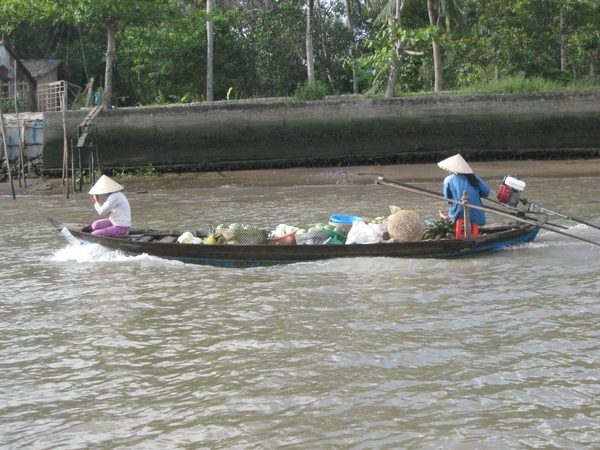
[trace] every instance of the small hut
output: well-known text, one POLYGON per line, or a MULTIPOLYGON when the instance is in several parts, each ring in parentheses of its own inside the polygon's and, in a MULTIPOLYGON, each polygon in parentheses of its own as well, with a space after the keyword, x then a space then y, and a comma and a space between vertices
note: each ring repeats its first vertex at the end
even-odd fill
POLYGON ((42 59, 38 60, 30 59, 21 61, 36 81, 37 91, 37 101, 38 111, 60 111, 62 107, 61 102, 61 98, 67 85, 66 81, 67 75, 64 61, 52 59, 42 59))
MULTIPOLYGON (((27 111, 36 111, 36 82, 34 78, 22 62, 17 57, 11 49, 2 41, 0 41, 0 98, 14 98, 15 94, 20 98, 24 99, 22 107, 27 111)), ((8 108, 6 112, 12 112, 8 108)))

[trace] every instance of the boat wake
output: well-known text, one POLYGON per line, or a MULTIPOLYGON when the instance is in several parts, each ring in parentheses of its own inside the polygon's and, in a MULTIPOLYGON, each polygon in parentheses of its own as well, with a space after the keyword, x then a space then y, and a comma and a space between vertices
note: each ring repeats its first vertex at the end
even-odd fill
POLYGON ((69 243, 66 247, 56 251, 49 259, 58 262, 96 263, 101 262, 117 262, 155 260, 160 259, 146 254, 131 256, 115 250, 109 249, 97 244, 87 243, 81 243, 74 238, 77 242, 69 243))

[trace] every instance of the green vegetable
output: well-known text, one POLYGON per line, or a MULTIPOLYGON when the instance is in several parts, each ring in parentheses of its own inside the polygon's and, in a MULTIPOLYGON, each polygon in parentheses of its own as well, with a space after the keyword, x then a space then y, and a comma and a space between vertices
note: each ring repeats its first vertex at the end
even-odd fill
POLYGON ((450 239, 454 237, 454 229, 452 223, 446 219, 441 218, 429 224, 426 228, 423 235, 423 240, 429 240, 450 239))

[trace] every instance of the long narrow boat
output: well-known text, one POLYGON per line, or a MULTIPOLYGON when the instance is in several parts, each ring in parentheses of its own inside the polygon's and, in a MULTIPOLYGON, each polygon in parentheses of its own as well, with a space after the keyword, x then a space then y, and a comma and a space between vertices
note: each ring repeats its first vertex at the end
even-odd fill
POLYGON ((183 233, 178 231, 138 230, 132 229, 126 237, 110 237, 96 236, 89 233, 87 224, 65 223, 49 218, 50 222, 60 231, 67 229, 71 236, 84 243, 94 243, 112 249, 135 255, 146 254, 162 258, 196 264, 232 267, 245 267, 284 264, 342 258, 372 257, 407 258, 445 258, 458 257, 518 244, 533 241, 543 223, 524 223, 514 222, 502 224, 492 224, 480 227, 479 236, 467 238, 455 239, 428 240, 416 242, 403 242, 368 244, 328 245, 228 245, 183 244, 176 241, 183 233))

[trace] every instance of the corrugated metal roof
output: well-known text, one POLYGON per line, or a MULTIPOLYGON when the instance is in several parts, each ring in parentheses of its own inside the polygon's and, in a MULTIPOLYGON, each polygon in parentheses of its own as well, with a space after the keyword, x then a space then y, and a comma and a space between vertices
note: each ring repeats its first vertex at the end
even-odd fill
POLYGON ((31 83, 35 85, 36 81, 22 61, 19 60, 10 47, 8 47, 1 39, 0 42, 0 47, 4 47, 8 52, 14 60, 17 60, 17 64, 21 67, 20 68, 26 76, 31 82, 31 83))
POLYGON ((50 72, 61 65, 63 62, 62 60, 46 59, 40 60, 22 60, 23 64, 35 79, 36 79, 50 72))

